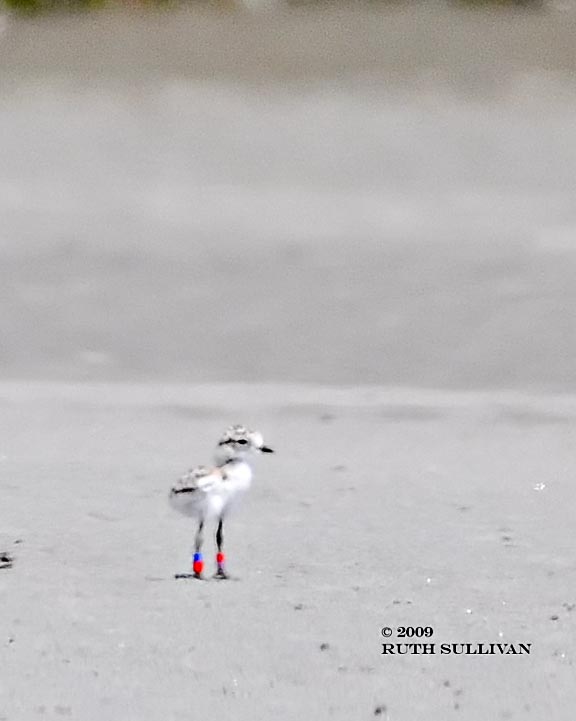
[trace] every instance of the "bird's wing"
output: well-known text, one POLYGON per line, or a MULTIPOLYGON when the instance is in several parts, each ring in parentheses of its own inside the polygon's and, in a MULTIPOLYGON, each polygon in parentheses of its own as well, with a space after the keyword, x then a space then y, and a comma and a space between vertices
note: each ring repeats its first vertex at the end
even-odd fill
POLYGON ((207 493, 216 485, 222 481, 222 474, 218 468, 209 468, 205 466, 198 466, 191 469, 179 479, 171 488, 171 494, 175 495, 180 494, 191 494, 201 492, 207 493))

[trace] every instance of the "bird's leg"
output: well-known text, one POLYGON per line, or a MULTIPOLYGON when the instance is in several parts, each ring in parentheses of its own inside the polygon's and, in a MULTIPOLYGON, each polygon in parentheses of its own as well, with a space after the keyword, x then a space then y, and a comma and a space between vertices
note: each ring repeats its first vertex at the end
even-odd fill
POLYGON ((200 522, 195 538, 195 550, 193 558, 193 573, 196 578, 201 578, 204 565, 201 551, 203 540, 203 533, 204 521, 203 518, 200 522))
POLYGON ((215 577, 220 579, 224 579, 228 578, 224 566, 225 558, 223 551, 223 519, 220 517, 216 533, 217 553, 216 557, 217 565, 217 569, 215 577))

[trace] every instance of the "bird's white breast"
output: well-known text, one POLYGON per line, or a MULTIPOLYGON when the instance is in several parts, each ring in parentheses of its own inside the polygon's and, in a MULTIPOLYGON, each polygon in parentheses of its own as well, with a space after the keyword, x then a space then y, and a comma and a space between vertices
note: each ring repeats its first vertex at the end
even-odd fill
POLYGON ((252 470, 249 464, 245 462, 236 462, 227 464, 223 469, 224 473, 225 483, 228 487, 231 493, 234 494, 248 490, 252 481, 252 470))

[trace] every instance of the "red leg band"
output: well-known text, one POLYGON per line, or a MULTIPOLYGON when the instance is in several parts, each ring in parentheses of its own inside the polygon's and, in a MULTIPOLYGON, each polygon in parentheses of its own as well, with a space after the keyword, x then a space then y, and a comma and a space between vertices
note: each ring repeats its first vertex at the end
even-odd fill
POLYGON ((194 573, 199 574, 201 574, 203 570, 204 564, 202 560, 195 560, 193 563, 193 569, 194 573))
POLYGON ((224 564, 225 558, 224 553, 220 552, 218 552, 216 557, 217 563, 220 567, 221 566, 224 564))

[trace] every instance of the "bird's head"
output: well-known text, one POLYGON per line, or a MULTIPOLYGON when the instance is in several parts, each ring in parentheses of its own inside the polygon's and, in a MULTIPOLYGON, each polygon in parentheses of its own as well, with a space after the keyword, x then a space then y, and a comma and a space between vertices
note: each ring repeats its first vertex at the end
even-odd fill
POLYGON ((217 455, 225 462, 236 460, 245 460, 250 456, 262 453, 270 453, 275 452, 265 444, 261 432, 251 430, 241 425, 233 425, 226 429, 218 442, 217 455))

